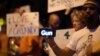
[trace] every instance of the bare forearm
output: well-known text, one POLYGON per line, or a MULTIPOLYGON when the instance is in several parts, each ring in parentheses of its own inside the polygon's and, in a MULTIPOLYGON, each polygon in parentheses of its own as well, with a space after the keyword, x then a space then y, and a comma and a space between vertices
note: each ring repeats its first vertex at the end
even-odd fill
POLYGON ((72 56, 72 52, 71 51, 59 48, 53 39, 49 39, 47 40, 52 49, 57 56, 72 56))
POLYGON ((50 43, 49 41, 49 44, 52 49, 56 55, 57 56, 65 56, 65 54, 62 49, 58 47, 56 43, 50 43))

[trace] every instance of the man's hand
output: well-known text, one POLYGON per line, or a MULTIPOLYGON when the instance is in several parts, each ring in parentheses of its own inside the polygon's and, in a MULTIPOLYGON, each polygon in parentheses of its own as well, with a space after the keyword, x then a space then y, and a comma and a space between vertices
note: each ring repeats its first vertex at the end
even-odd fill
POLYGON ((54 38, 45 38, 45 39, 49 44, 52 49, 56 55, 57 56, 74 56, 72 55, 76 52, 72 50, 71 49, 66 47, 62 49, 58 47, 54 40, 54 38))

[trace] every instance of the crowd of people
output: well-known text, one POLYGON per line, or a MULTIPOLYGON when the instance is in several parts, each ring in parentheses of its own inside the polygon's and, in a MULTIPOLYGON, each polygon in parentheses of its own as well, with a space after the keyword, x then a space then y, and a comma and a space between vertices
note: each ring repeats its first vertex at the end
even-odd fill
POLYGON ((100 44, 96 44, 96 43, 100 43, 100 41, 99 34, 98 35, 97 32, 99 33, 99 29, 100 29, 99 26, 100 22, 99 24, 100 19, 99 18, 100 10, 99 3, 95 0, 88 0, 83 4, 85 5, 81 6, 81 10, 79 10, 75 12, 73 10, 71 17, 72 15, 71 19, 72 18, 73 27, 74 27, 76 31, 71 37, 69 40, 68 44, 66 44, 66 47, 62 49, 59 47, 58 47, 53 38, 51 39, 47 38, 47 41, 56 55, 57 56, 100 56, 100 50, 100 44), (98 46, 95 50, 94 46, 97 45, 99 46, 99 48, 98 46), (77 16, 72 16, 75 15, 77 16), (96 51, 93 51, 94 50, 96 51))
MULTIPOLYGON (((96 0, 87 0, 83 5, 79 6, 80 10, 76 9, 79 7, 76 7, 72 9, 70 14, 71 22, 73 26, 74 31, 76 31, 70 36, 71 37, 65 40, 69 42, 65 45, 62 46, 65 48, 60 48, 57 43, 56 43, 54 39, 56 37, 50 38, 43 38, 40 36, 32 36, 34 35, 29 36, 15 37, 11 37, 7 38, 6 33, 0 33, 0 51, 1 49, 1 48, 6 50, 5 53, 9 55, 10 56, 100 56, 100 35, 99 37, 100 29, 100 15, 99 17, 100 11, 100 5, 99 7, 100 3, 96 0), (5 42, 6 40, 6 43, 4 44, 2 44, 4 40, 5 42), (8 53, 7 50, 11 50, 8 53), (6 45, 6 47, 3 46, 6 45), (3 40, 1 40, 2 38, 3 40)), ((52 15, 51 13, 48 19, 47 27, 43 27, 42 24, 40 24, 41 26, 38 28, 47 28, 51 29, 58 30, 61 24, 61 20, 59 15, 53 13, 52 15)), ((14 9, 13 13, 19 13, 21 15, 26 12, 26 11, 19 9, 22 7, 19 7, 14 9)), ((8 55, 3 55, 6 56, 8 55)), ((63 38, 62 36, 61 38, 63 38)), ((63 43, 62 41, 61 43, 63 43)))

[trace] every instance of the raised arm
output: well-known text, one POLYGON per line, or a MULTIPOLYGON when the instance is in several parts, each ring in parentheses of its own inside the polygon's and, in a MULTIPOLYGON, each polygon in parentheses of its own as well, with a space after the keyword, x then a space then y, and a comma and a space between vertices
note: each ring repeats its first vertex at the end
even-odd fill
POLYGON ((58 47, 53 38, 47 39, 49 38, 44 39, 47 41, 52 49, 56 55, 57 56, 71 56, 76 52, 70 49, 71 48, 66 47, 62 49, 58 47))

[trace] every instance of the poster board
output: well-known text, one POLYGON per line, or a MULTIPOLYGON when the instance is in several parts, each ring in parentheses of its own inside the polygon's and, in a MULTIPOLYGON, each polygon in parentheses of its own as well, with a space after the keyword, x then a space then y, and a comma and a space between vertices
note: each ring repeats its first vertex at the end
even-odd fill
POLYGON ((66 8, 66 15, 70 10, 71 8, 83 5, 84 4, 86 0, 48 0, 48 13, 57 12, 55 11, 65 10, 66 8))
MULTIPOLYGON (((48 0, 48 13, 49 13, 57 11, 66 9, 66 6, 67 0, 48 0)), ((68 3, 72 1, 70 0, 68 0, 68 3)))
MULTIPOLYGON (((57 30, 56 33, 56 37, 55 35, 54 40, 58 46, 58 47, 62 49, 65 48, 66 44, 67 46, 68 40, 70 37, 75 31, 74 29, 60 29, 62 30, 57 30)), ((49 56, 56 56, 54 52, 53 51, 49 45, 49 56)))
POLYGON ((7 14, 7 18, 6 16, 7 22, 6 21, 7 24, 7 36, 12 37, 24 36, 33 35, 38 35, 38 31, 39 21, 39 13, 37 12, 34 12, 30 13, 23 13, 23 15, 17 14, 18 13, 7 14))

